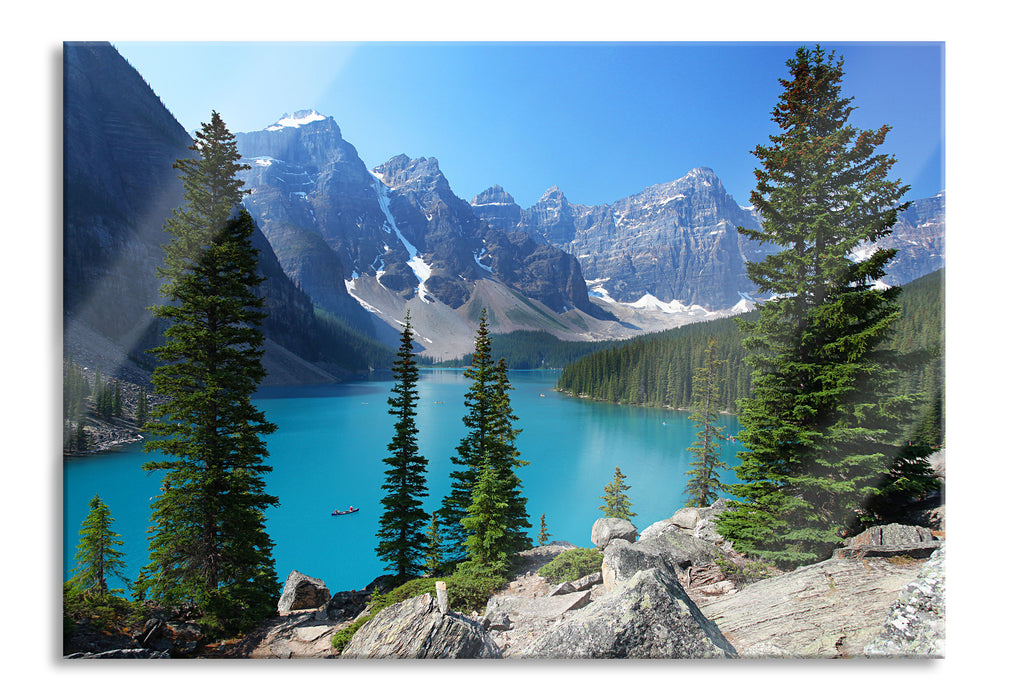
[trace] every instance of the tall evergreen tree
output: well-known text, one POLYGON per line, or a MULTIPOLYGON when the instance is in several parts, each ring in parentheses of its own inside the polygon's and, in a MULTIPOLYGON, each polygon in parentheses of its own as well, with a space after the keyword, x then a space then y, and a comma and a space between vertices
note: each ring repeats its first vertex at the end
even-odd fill
POLYGON ((605 504, 598 508, 603 511, 603 517, 629 520, 638 515, 630 510, 632 503, 626 493, 631 487, 624 482, 624 475, 618 465, 615 469, 613 480, 604 487, 604 495, 601 497, 605 504))
POLYGON ((407 314, 398 354, 392 370, 395 382, 388 400, 390 414, 396 417, 393 440, 388 444, 389 456, 383 460, 389 467, 383 488, 388 494, 381 500, 384 510, 379 520, 377 555, 388 564, 387 569, 393 572, 397 580, 404 581, 417 576, 422 572, 421 560, 424 556, 427 539, 421 528, 429 517, 421 508, 423 497, 427 495, 426 477, 427 459, 419 453, 416 422, 417 388, 419 373, 413 351, 413 334, 409 314, 407 314))
POLYGON ((462 421, 468 431, 461 441, 451 462, 460 468, 450 473, 452 481, 450 493, 445 496, 438 514, 442 529, 444 552, 449 558, 459 558, 465 554, 468 534, 460 522, 465 518, 472 499, 472 492, 490 440, 493 419, 491 396, 495 378, 495 371, 491 356, 491 339, 488 328, 486 310, 482 310, 470 366, 464 372, 464 376, 472 382, 465 396, 466 413, 462 421))
POLYGON ((277 429, 252 402, 252 395, 266 374, 261 362, 264 339, 260 326, 265 315, 258 291, 257 254, 250 240, 255 226, 248 212, 237 209, 243 193, 239 172, 249 166, 240 165, 234 137, 216 112, 203 124, 192 147, 197 157, 179 160, 185 202, 164 225, 171 235, 159 273, 166 304, 152 308, 156 317, 169 321, 164 345, 153 351, 161 361, 151 377, 156 391, 168 399, 152 411, 154 421, 148 428, 155 437, 144 444, 147 451, 160 453, 165 458, 145 464, 145 469, 164 471, 162 491, 152 506, 154 524, 149 542, 150 562, 142 574, 145 594, 164 603, 194 605, 204 614, 206 624, 223 632, 240 629, 271 613, 279 587, 272 552, 273 544, 265 529, 265 511, 279 501, 266 493, 264 475, 272 469, 263 462, 268 453, 262 436, 277 429))
POLYGON ((532 541, 526 532, 530 527, 526 506, 528 499, 522 496, 521 482, 515 470, 529 464, 521 458, 515 442, 521 430, 514 426, 518 418, 511 409, 510 394, 513 388, 508 377, 508 368, 504 359, 499 359, 494 368, 494 378, 491 394, 493 417, 490 438, 485 455, 496 470, 506 504, 506 510, 504 546, 511 554, 532 547, 532 541))
POLYGON ((861 259, 851 255, 857 246, 877 241, 889 233, 902 206, 896 204, 909 188, 886 178, 895 158, 875 152, 882 145, 890 127, 861 131, 848 123, 853 99, 840 96, 844 62, 817 49, 800 48, 788 62, 789 74, 772 119, 781 131, 770 137, 770 144, 753 150, 761 164, 751 200, 762 220, 763 231, 740 231, 755 240, 774 243, 782 250, 748 266, 750 278, 773 299, 761 305, 758 321, 743 326, 753 374, 751 398, 744 402, 741 418, 744 449, 737 472, 740 483, 729 488, 737 504, 719 520, 719 532, 742 549, 788 567, 808 563, 828 555, 867 499, 876 494, 897 442, 892 429, 900 425, 907 397, 886 396, 895 376, 897 356, 879 349, 900 311, 895 301, 900 289, 874 287, 896 250, 881 248, 861 259))
POLYGON ((725 464, 720 458, 720 441, 725 440, 724 429, 717 422, 720 395, 719 368, 724 362, 715 358, 716 341, 709 339, 702 364, 696 372, 693 384, 694 388, 695 406, 690 418, 698 430, 696 440, 687 450, 696 457, 690 464, 695 468, 687 471, 689 478, 685 491, 689 497, 686 506, 707 507, 717 496, 717 492, 723 488, 718 475, 719 471, 725 468, 725 464))
POLYGON ((472 381, 465 400, 467 411, 462 420, 468 429, 451 461, 462 468, 451 474, 453 485, 439 512, 439 517, 445 528, 446 550, 457 558, 467 550, 466 542, 472 535, 462 523, 469 514, 473 491, 483 465, 489 465, 494 471, 494 485, 505 504, 504 529, 502 548, 512 553, 531 547, 533 542, 525 531, 530 527, 526 510, 527 499, 521 496, 521 482, 514 470, 528 463, 521 459, 514 442, 520 431, 513 425, 517 419, 511 408, 509 393, 512 388, 507 375, 507 364, 502 360, 494 363, 491 353, 491 340, 485 309, 481 314, 471 365, 463 374, 472 381))
POLYGON ((109 592, 108 580, 118 578, 124 581, 125 564, 122 551, 123 541, 112 529, 114 521, 108 507, 96 494, 89 503, 89 512, 82 524, 80 531, 80 539, 75 558, 77 566, 70 582, 81 591, 103 595, 109 592))

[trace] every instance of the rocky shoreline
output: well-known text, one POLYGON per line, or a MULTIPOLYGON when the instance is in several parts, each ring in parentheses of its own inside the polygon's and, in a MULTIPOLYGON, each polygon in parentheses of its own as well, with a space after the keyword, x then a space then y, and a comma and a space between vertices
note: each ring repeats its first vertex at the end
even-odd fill
POLYGON ((194 621, 155 616, 129 638, 67 640, 67 658, 509 658, 564 659, 587 658, 943 658, 945 653, 945 534, 915 525, 894 524, 873 528, 852 539, 830 559, 786 572, 765 569, 755 574, 751 563, 716 534, 714 523, 726 504, 719 502, 708 508, 685 508, 639 533, 627 520, 601 519, 593 525, 592 541, 603 553, 602 569, 576 580, 553 585, 537 573, 543 566, 575 545, 559 541, 518 554, 519 564, 509 584, 492 596, 482 611, 448 610, 447 599, 426 594, 383 609, 362 626, 341 654, 332 647, 333 635, 369 612, 369 597, 386 582, 383 576, 361 591, 329 592, 324 582, 296 571, 288 575, 276 614, 246 637, 223 644, 205 645, 194 621))

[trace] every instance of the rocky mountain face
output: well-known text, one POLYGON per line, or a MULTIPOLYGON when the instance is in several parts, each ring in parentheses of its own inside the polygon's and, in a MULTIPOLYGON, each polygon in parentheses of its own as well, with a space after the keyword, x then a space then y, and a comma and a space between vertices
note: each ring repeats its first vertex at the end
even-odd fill
POLYGON ((854 252, 855 257, 863 259, 879 248, 895 248, 899 251, 888 268, 888 274, 881 280, 888 285, 901 285, 928 274, 945 266, 945 192, 931 197, 913 201, 907 209, 900 213, 890 235, 872 244, 862 246, 854 252))
MULTIPOLYGON (((150 369, 150 359, 144 351, 161 343, 160 328, 147 309, 161 301, 156 269, 162 262, 165 220, 182 202, 182 187, 173 165, 177 159, 190 157, 192 140, 137 72, 107 43, 67 43, 64 47, 64 354, 138 380, 150 369)), ((270 315, 263 327, 267 337, 265 362, 275 382, 332 381, 336 375, 359 367, 343 367, 331 360, 332 352, 320 349, 333 339, 319 327, 310 298, 287 277, 262 231, 257 228, 252 241, 259 253, 260 273, 265 279, 260 288, 270 315)))
POLYGON ((68 43, 64 45, 64 164, 63 299, 66 318, 82 323, 106 337, 131 345, 144 341, 150 316, 145 309, 157 300, 159 281, 153 273, 161 258, 161 246, 168 240, 161 227, 169 214, 181 201, 181 186, 172 165, 176 159, 187 157, 192 140, 137 72, 108 43, 68 43))
POLYGON ((351 298, 371 312, 372 333, 382 338, 381 326, 397 331, 405 312, 410 309, 420 344, 435 354, 459 355, 458 348, 431 340, 470 337, 481 308, 491 308, 491 327, 498 331, 547 328, 576 334, 586 329, 581 317, 605 321, 609 316, 590 300, 577 259, 538 236, 519 230, 503 231, 478 216, 471 205, 454 194, 435 157, 412 159, 402 154, 369 170, 350 143, 343 139, 336 121, 310 110, 290 114, 264 130, 237 134, 239 152, 252 169, 248 174, 246 205, 262 227, 286 273, 322 307, 345 317, 351 298), (576 320, 559 318, 572 310, 580 313, 576 320))
MULTIPOLYGON (((320 334, 313 307, 320 307, 348 327, 392 347, 407 311, 411 313, 419 347, 436 359, 458 358, 472 349, 472 337, 481 311, 487 309, 492 332, 543 330, 565 340, 620 339, 752 309, 745 263, 768 254, 736 229, 760 227, 752 212, 738 206, 709 168, 696 168, 682 177, 604 206, 571 204, 559 188, 550 188, 536 204, 524 210, 497 184, 467 202, 455 195, 436 158, 398 156, 369 170, 333 119, 310 110, 289 114, 261 131, 236 134, 239 148, 249 166, 245 204, 258 223, 257 238, 269 311, 268 346, 284 356, 274 375, 295 379, 309 363, 318 366, 333 335, 320 334)), ((108 44, 76 43, 65 45, 64 316, 76 349, 109 343, 130 363, 159 341, 147 308, 158 301, 156 270, 165 238, 162 223, 182 199, 173 161, 189 155, 190 138, 136 71, 108 44)), ((944 212, 942 195, 915 203, 901 216, 892 236, 876 245, 894 245, 901 251, 886 282, 902 283, 944 265, 944 212)), ((331 357, 323 376, 340 369, 331 357)))
MULTIPOLYGON (((775 249, 738 233, 737 228, 760 230, 760 222, 751 209, 739 207, 710 168, 696 168, 675 181, 654 186, 609 205, 589 206, 571 203, 557 186, 547 190, 536 204, 523 211, 499 184, 473 198, 471 208, 490 225, 510 232, 521 231, 538 240, 544 240, 576 256, 592 296, 604 301, 626 305, 682 313, 691 307, 701 307, 709 312, 732 307, 756 294, 746 272, 746 261, 759 261, 775 249)), ((865 256, 880 247, 894 247, 899 251, 884 282, 901 285, 944 266, 945 230, 943 194, 913 202, 899 217, 891 236, 854 251, 854 257, 865 256)))
POLYGON ((764 252, 736 232, 736 227, 759 228, 759 223, 750 211, 738 207, 711 169, 697 167, 679 180, 654 186, 609 205, 587 206, 570 203, 559 188, 550 188, 535 205, 516 214, 511 197, 499 189, 487 191, 474 201, 475 209, 508 230, 524 231, 542 238, 577 257, 585 278, 596 295, 618 302, 633 303, 652 297, 663 302, 677 301, 687 306, 698 305, 710 310, 731 308, 753 290, 745 272, 745 261, 763 258, 764 252))

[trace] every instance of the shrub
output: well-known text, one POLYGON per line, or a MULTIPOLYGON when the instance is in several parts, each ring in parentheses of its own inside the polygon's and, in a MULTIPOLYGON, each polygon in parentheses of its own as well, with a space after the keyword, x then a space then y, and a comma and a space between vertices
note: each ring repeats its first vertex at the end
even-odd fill
POLYGON ((552 561, 541 568, 537 573, 552 583, 560 583, 566 581, 573 581, 600 570, 604 556, 600 550, 593 548, 578 548, 564 551, 552 561))
POLYGON ((737 584, 744 585, 763 579, 772 577, 780 573, 771 563, 758 559, 746 559, 733 561, 720 556, 715 562, 727 578, 737 584))
POLYGON ((72 580, 63 583, 63 622, 65 635, 72 630, 78 620, 87 622, 100 630, 112 631, 125 629, 142 622, 146 610, 142 603, 119 597, 120 590, 114 590, 104 593, 93 590, 83 590, 72 580))

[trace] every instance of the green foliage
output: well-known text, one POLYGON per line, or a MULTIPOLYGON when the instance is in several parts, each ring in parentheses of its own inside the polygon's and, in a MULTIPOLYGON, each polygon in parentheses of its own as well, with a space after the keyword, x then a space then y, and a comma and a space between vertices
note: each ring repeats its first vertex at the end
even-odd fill
POLYGON ((154 409, 145 450, 160 453, 165 458, 145 464, 145 469, 163 471, 163 489, 152 505, 154 525, 149 540, 150 564, 144 568, 142 593, 166 604, 192 604, 204 614, 203 625, 221 634, 246 629, 273 611, 279 586, 272 557, 273 544, 265 530, 265 511, 278 500, 265 492, 266 446, 261 436, 277 429, 251 401, 263 376, 263 300, 258 294, 257 254, 251 242, 255 224, 246 210, 233 211, 241 201, 240 165, 234 138, 215 111, 209 124, 203 124, 192 148, 199 157, 177 161, 176 167, 181 171, 185 202, 164 225, 171 237, 165 248, 162 293, 169 303, 151 309, 156 317, 169 321, 164 345, 153 351, 162 363, 153 371, 152 384, 168 400, 154 409))
POLYGON ((77 621, 86 622, 100 630, 109 632, 134 627, 143 622, 148 611, 142 602, 128 600, 117 595, 113 592, 101 593, 94 589, 86 590, 80 588, 74 580, 63 582, 63 618, 64 636, 70 636, 77 621))
POLYGON ((145 387, 140 387, 138 395, 138 401, 135 416, 135 422, 138 427, 143 426, 146 422, 150 414, 149 409, 147 391, 145 387))
POLYGON ((596 548, 578 548, 566 550, 540 569, 537 573, 552 583, 557 584, 567 581, 574 581, 587 575, 601 570, 603 559, 603 552, 596 548))
POLYGON ((75 558, 77 565, 74 574, 70 580, 74 589, 86 594, 106 595, 110 592, 108 584, 109 579, 116 578, 126 581, 123 575, 125 568, 122 551, 123 541, 112 529, 113 520, 109 508, 96 494, 89 503, 89 512, 82 524, 80 531, 80 539, 75 558))
POLYGON ((748 264, 748 273, 763 294, 772 295, 755 321, 742 323, 752 376, 751 397, 743 402, 741 464, 736 470, 740 482, 728 488, 737 503, 719 519, 719 532, 743 551, 784 566, 807 564, 829 555, 866 502, 880 493, 879 485, 899 448, 899 430, 908 417, 911 398, 893 394, 901 358, 882 348, 900 314, 899 288, 879 289, 874 286, 897 251, 880 248, 863 259, 852 259, 855 248, 888 235, 902 206, 894 205, 909 189, 886 178, 895 159, 876 153, 890 128, 862 131, 848 124, 852 99, 839 96, 844 64, 818 49, 800 48, 788 63, 790 74, 772 118, 781 131, 770 136, 770 146, 757 146, 754 152, 761 164, 751 199, 764 224, 761 231, 740 230, 754 240, 776 244, 782 251, 748 264))
POLYGON ((313 331, 305 336, 311 344, 303 350, 304 356, 315 361, 335 364, 350 371, 366 372, 376 368, 389 367, 395 360, 395 355, 385 345, 353 328, 344 320, 319 307, 314 307, 313 331))
MULTIPOLYGON (((749 372, 743 361, 742 336, 733 319, 719 319, 714 321, 700 322, 658 333, 643 335, 581 358, 566 366, 558 379, 557 388, 576 396, 617 403, 660 407, 685 408, 695 405, 697 398, 693 381, 695 370, 703 364, 709 340, 714 340, 717 347, 716 359, 718 369, 715 380, 721 388, 721 396, 715 410, 736 412, 738 399, 749 394, 749 372)), ((751 312, 743 316, 752 317, 757 314, 751 312)))
POLYGON ((434 575, 441 567, 443 562, 440 530, 437 513, 431 515, 430 523, 426 533, 426 556, 424 564, 424 570, 427 575, 434 575))
POLYGON ((461 520, 461 524, 469 534, 466 541, 466 549, 469 561, 481 567, 500 570, 505 568, 510 551, 504 542, 508 525, 506 516, 508 505, 504 487, 497 472, 489 462, 485 461, 478 474, 466 516, 461 520))
POLYGON ((387 569, 393 572, 398 580, 405 580, 421 573, 421 559, 425 553, 427 539, 421 529, 429 517, 421 508, 423 497, 427 495, 426 477, 427 459, 419 453, 416 421, 417 387, 419 371, 413 357, 413 333, 408 312, 402 334, 398 359, 392 368, 395 382, 388 400, 390 415, 396 416, 393 439, 388 445, 389 456, 382 460, 389 466, 383 488, 388 494, 380 500, 384 509, 379 521, 377 554, 379 558, 388 562, 387 569))
POLYGON ((685 472, 689 478, 685 490, 689 498, 686 502, 686 506, 706 507, 715 499, 722 485, 718 477, 718 471, 725 468, 725 464, 720 458, 719 442, 725 440, 724 429, 717 424, 719 397, 717 371, 721 361, 715 359, 716 342, 712 338, 708 344, 703 365, 698 368, 694 381, 697 396, 694 411, 690 417, 698 431, 697 438, 691 447, 686 448, 696 457, 691 463, 692 469, 685 472))
MULTIPOLYGON (((584 356, 616 345, 621 341, 568 341, 559 339, 545 331, 514 331, 510 333, 492 335, 493 349, 492 356, 494 360, 504 359, 510 369, 521 370, 562 368, 584 356)), ((473 356, 469 353, 461 359, 440 363, 441 366, 453 366, 463 367, 471 365, 473 356)))
POLYGON ((778 575, 780 572, 769 562, 759 559, 744 558, 740 560, 731 560, 719 555, 715 561, 727 579, 739 585, 745 585, 778 575))
POLYGON ((638 515, 630 510, 632 504, 626 493, 631 487, 624 482, 624 475, 617 465, 612 481, 604 487, 604 495, 600 498, 604 501, 604 505, 598 508, 603 511, 603 517, 629 520, 638 515))
POLYGON ((63 374, 63 420, 76 424, 82 420, 87 410, 87 399, 91 393, 90 385, 83 370, 73 359, 70 358, 64 361, 63 374))

